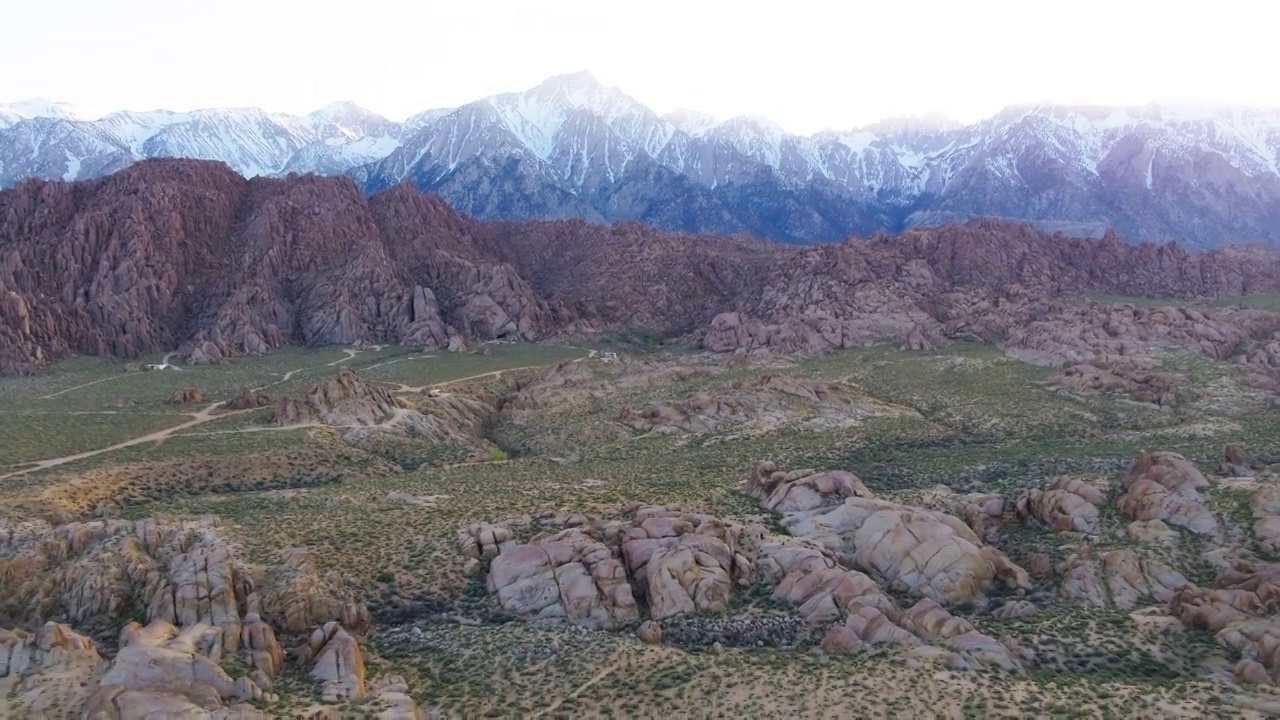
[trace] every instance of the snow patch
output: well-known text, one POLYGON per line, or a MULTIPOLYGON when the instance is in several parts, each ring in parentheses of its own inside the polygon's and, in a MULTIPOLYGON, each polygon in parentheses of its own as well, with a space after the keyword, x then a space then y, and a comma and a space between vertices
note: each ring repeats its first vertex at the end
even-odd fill
POLYGON ((64 153, 67 161, 67 168, 63 176, 63 180, 68 181, 78 180, 81 167, 81 159, 77 156, 73 155, 70 150, 64 149, 64 153))

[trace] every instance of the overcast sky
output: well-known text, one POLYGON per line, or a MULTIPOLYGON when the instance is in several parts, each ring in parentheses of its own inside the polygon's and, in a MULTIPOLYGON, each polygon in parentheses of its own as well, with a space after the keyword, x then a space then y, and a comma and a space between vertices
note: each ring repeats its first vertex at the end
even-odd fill
POLYGON ((586 70, 662 113, 685 106, 723 117, 749 113, 769 117, 794 132, 852 128, 890 116, 941 111, 968 122, 1009 104, 1041 101, 1137 104, 1168 98, 1237 105, 1280 105, 1276 35, 1280 22, 1280 2, 1221 0, 1202 4, 1176 0, 1074 0, 1070 3, 1000 0, 793 0, 755 3, 700 0, 598 0, 338 1, 330 0, 44 0, 6 3, 0 22, 0 102, 42 97, 71 102, 93 117, 111 110, 255 105, 271 111, 301 113, 344 98, 396 119, 427 108, 455 106, 495 92, 525 89, 553 74, 586 70))

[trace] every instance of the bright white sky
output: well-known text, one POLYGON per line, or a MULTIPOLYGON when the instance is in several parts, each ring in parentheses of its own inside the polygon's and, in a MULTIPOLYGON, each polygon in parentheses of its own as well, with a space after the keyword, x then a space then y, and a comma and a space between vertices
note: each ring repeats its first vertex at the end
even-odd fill
POLYGON ((302 113, 344 98, 396 119, 430 107, 455 106, 495 92, 526 89, 553 74, 586 70, 660 112, 688 106, 724 118, 741 114, 766 115, 793 133, 860 126, 890 116, 940 110, 962 120, 975 120, 1009 104, 1040 101, 1142 104, 1160 98, 1243 105, 1280 105, 1276 33, 1280 23, 1280 2, 1235 0, 1194 3, 1187 0, 1076 0, 1066 3, 1025 0, 789 0, 756 3, 713 0, 449 0, 220 0, 204 3, 175 0, 42 0, 6 3, 0 20, 0 102, 42 97, 71 102, 93 116, 115 109, 188 109, 217 106, 259 106, 271 111, 302 113))

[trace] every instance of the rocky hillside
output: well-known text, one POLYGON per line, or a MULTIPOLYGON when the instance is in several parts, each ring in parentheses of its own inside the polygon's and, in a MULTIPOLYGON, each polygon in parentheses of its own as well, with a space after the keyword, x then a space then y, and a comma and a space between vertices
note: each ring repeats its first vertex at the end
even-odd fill
POLYGON ((347 174, 372 193, 406 182, 439 194, 464 212, 483 219, 581 218, 594 222, 638 221, 672 231, 749 234, 789 242, 838 241, 852 235, 992 217, 1031 221, 1049 231, 1099 238, 1109 227, 1134 240, 1177 241, 1194 248, 1240 241, 1280 241, 1280 110, 1229 108, 1020 106, 968 125, 934 117, 888 120, 860 128, 797 136, 758 116, 716 120, 688 110, 662 115, 585 72, 550 78, 532 89, 486 97, 453 109, 428 110, 398 124, 349 103, 336 103, 304 116, 274 115, 255 108, 113 113, 96 120, 81 119, 70 107, 46 102, 0 105, 0 188, 32 176, 76 180, 102 176, 145 158, 170 157, 222 160, 246 176, 299 173, 347 174))
POLYGON ((1021 225, 984 221, 803 249, 735 237, 669 234, 631 223, 607 227, 576 220, 484 224, 457 213, 440 199, 404 185, 370 198, 350 179, 312 176, 246 180, 221 163, 157 159, 101 179, 76 183, 30 181, 0 196, 0 369, 27 373, 70 353, 134 356, 181 347, 188 362, 215 362, 226 356, 267 352, 286 343, 315 345, 391 341, 422 348, 447 347, 451 340, 526 339, 642 328, 724 343, 726 316, 776 322, 803 317, 808 324, 846 323, 839 347, 906 333, 914 324, 944 323, 982 295, 1015 285, 1035 297, 1090 291, 1135 295, 1209 297, 1275 290, 1280 284, 1276 252, 1256 247, 1195 254, 1176 246, 1128 245, 1113 235, 1099 241, 1066 239, 1021 225), (878 319, 849 331, 850 317, 878 319))

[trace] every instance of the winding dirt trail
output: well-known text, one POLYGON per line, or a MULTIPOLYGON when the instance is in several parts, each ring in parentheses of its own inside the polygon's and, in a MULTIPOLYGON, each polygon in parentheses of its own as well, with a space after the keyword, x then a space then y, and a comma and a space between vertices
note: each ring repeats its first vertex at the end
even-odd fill
MULTIPOLYGON (((27 463, 21 469, 0 476, 2 480, 32 473, 146 443, 157 443, 185 430, 213 421, 254 411, 260 408, 249 408, 213 414, 227 402, 219 400, 194 413, 187 413, 191 420, 98 449, 27 463)), ((486 377, 497 377, 505 373, 546 367, 558 361, 511 368, 505 368, 420 386, 374 381, 395 388, 394 393, 414 393, 486 377)), ((322 427, 323 423, 305 423, 278 427, 256 427, 200 433, 183 433, 188 436, 196 436, 296 430, 311 427, 322 427)), ((40 399, 47 399, 114 379, 113 376, 63 390, 40 399)), ((286 372, 281 379, 254 389, 258 391, 287 381, 297 373, 310 369, 305 367, 286 372)), ((317 367, 329 367, 344 362, 348 362, 359 354, 359 350, 345 349, 346 357, 317 367)), ((389 426, 399 420, 409 411, 404 409, 398 409, 378 427, 389 426)), ((573 364, 597 357, 596 350, 587 350, 587 355, 570 360, 573 364)), ((166 362, 173 353, 165 356, 166 362)))
POLYGON ((331 367, 343 363, 348 362, 356 357, 360 351, 351 349, 344 349, 343 351, 347 356, 326 364, 324 365, 327 367, 331 367))
POLYGON ((20 476, 114 451, 150 442, 160 442, 177 432, 212 421, 253 411, 258 408, 230 411, 215 415, 214 411, 226 403, 220 401, 209 405, 195 413, 190 413, 191 420, 106 447, 74 454, 33 462, 23 469, 0 476, 0 480, 20 476))

